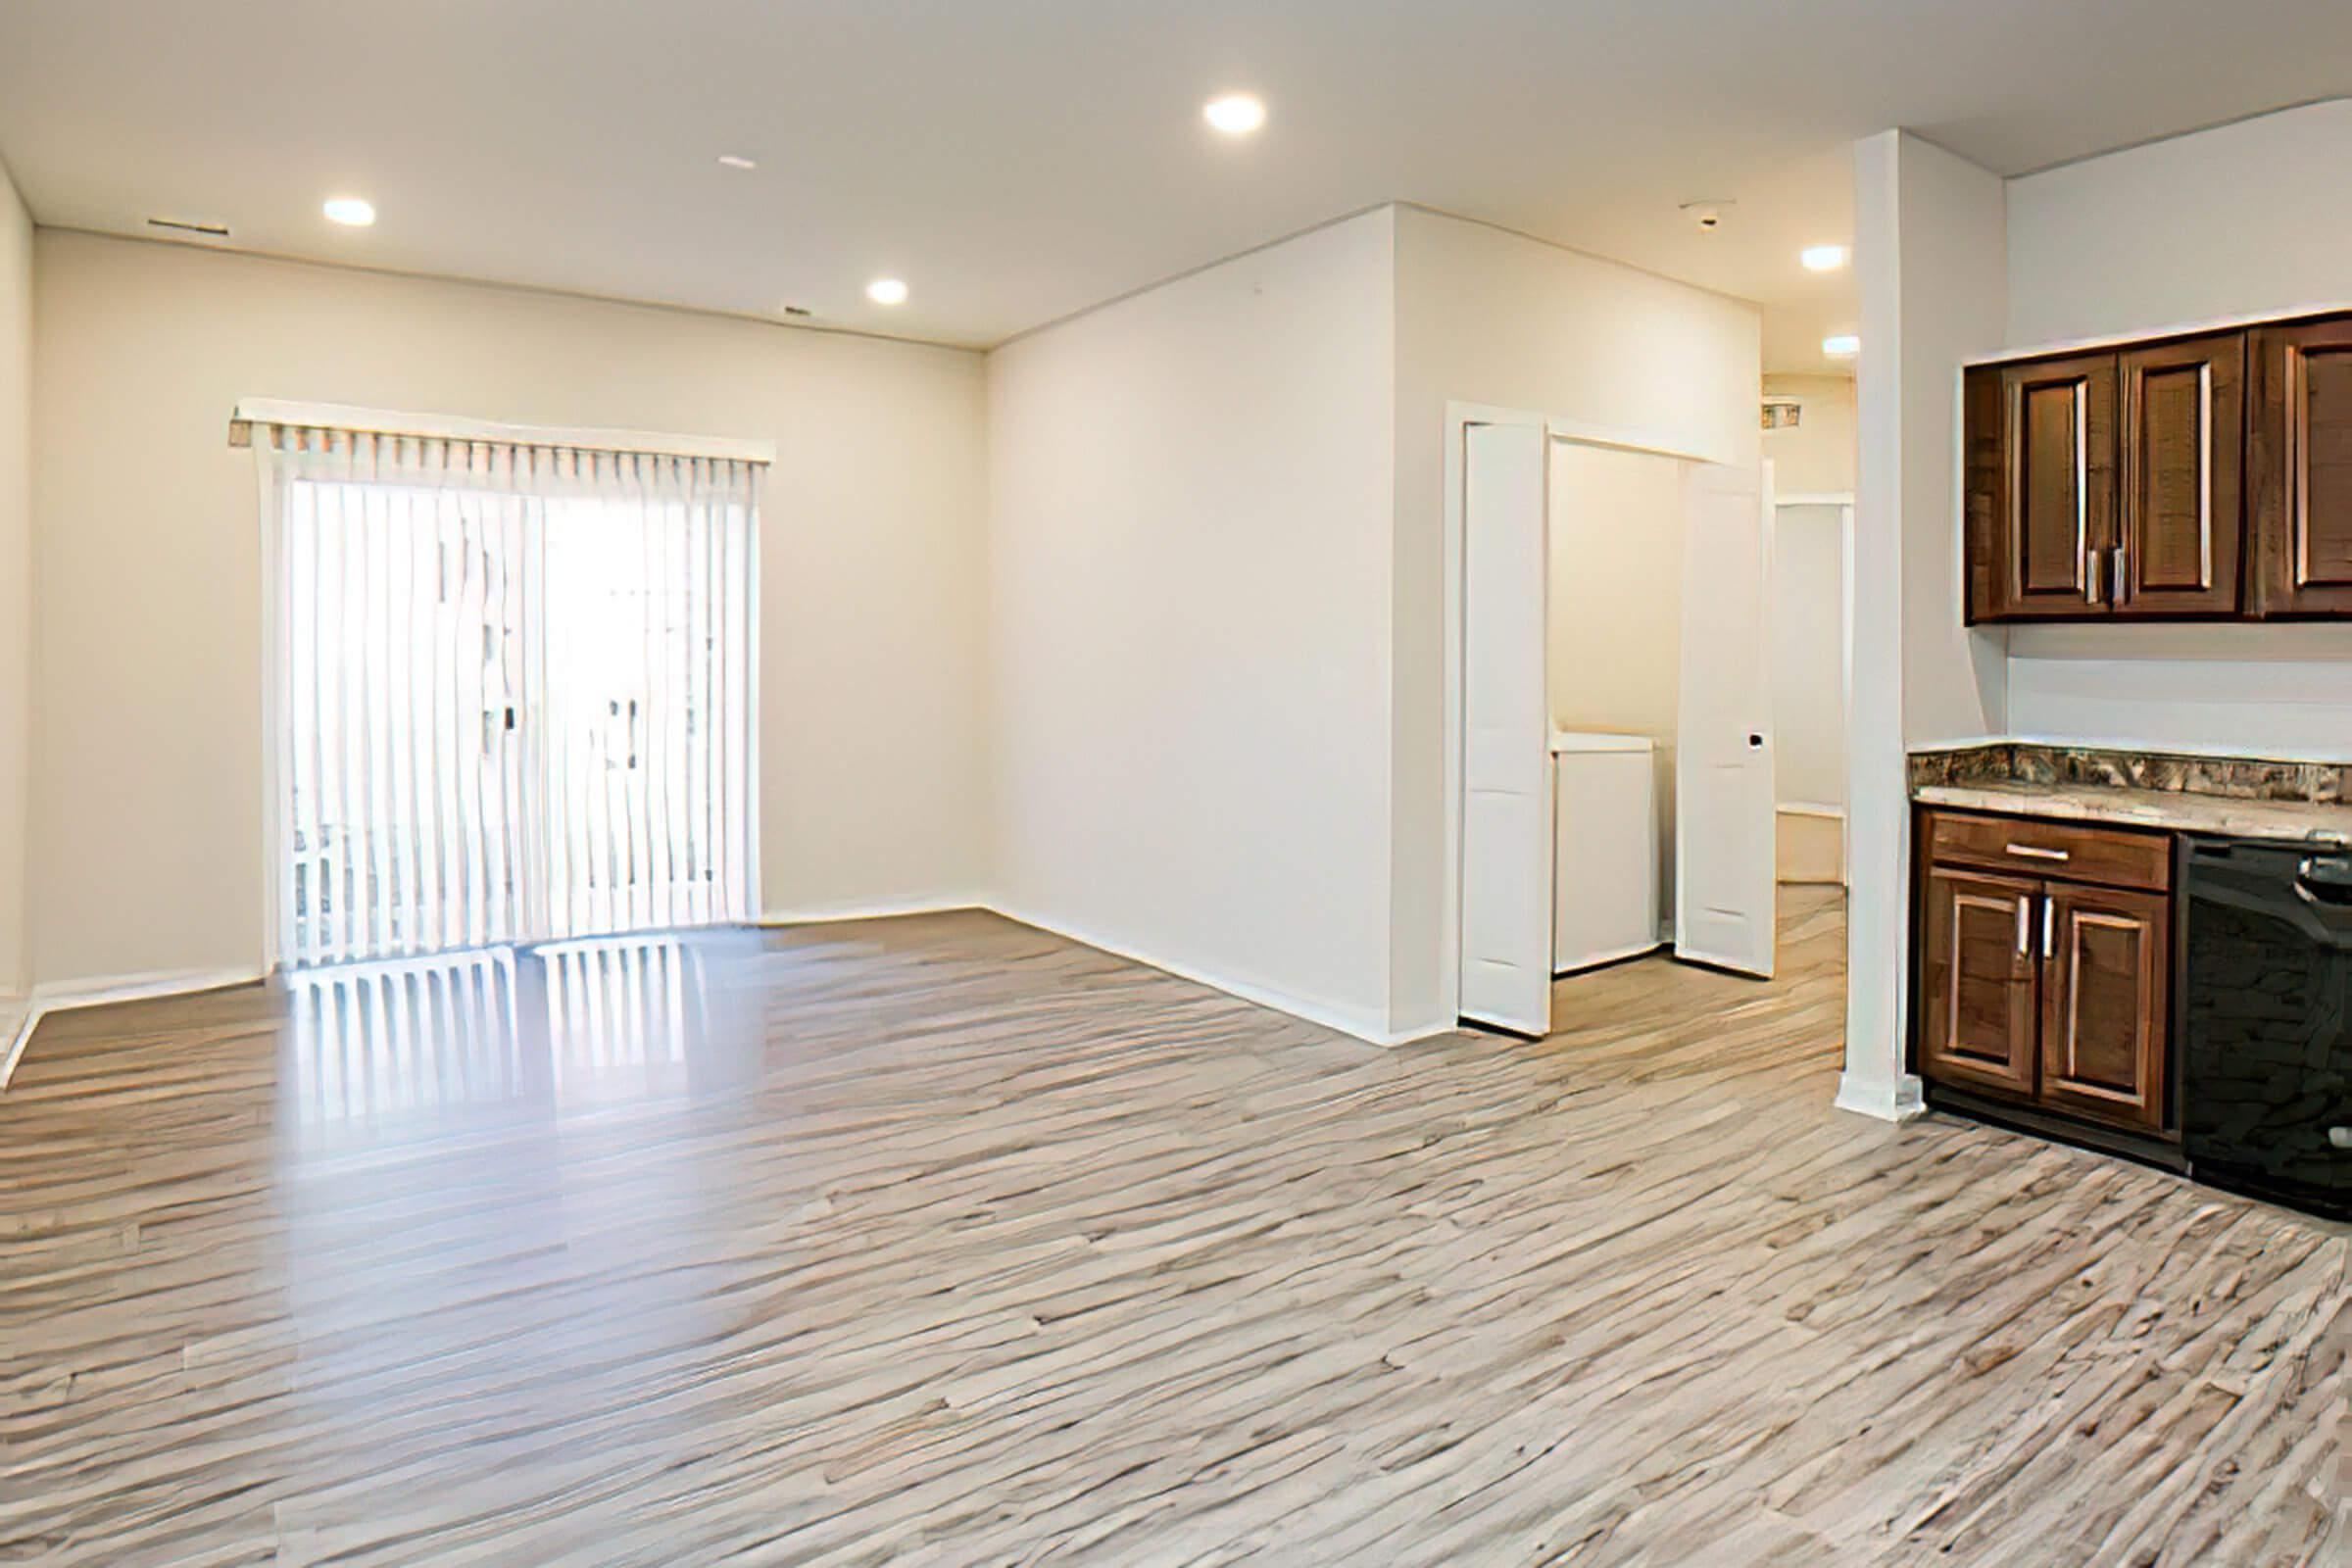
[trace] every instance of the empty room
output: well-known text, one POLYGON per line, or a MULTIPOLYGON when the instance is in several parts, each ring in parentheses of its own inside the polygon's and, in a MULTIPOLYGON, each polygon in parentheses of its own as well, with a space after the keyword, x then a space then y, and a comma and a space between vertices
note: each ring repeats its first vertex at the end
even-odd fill
POLYGON ((2352 10, 2336 0, 2136 4, 1228 0, 16 0, 0 10, 0 1561, 94 1568, 807 1564, 2309 1565, 2352 1565, 2352 10))

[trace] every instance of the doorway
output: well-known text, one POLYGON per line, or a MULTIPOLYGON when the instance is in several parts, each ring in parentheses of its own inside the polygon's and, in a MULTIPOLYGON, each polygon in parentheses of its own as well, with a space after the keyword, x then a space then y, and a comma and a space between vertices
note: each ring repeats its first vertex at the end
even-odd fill
MULTIPOLYGON (((1549 1032, 1555 906, 1599 891, 1566 884, 1555 869, 1556 833, 1552 586, 1587 565, 1605 593, 1609 562, 1554 560, 1549 514, 1555 448, 1594 448, 1669 466, 1679 497, 1680 590, 1669 618, 1679 626, 1667 794, 1672 804, 1672 942, 1678 957, 1766 977, 1773 973, 1775 927, 1772 741, 1767 626, 1771 525, 1768 466, 1730 465, 1665 442, 1521 416, 1456 409, 1458 504, 1448 504, 1450 647, 1449 814, 1456 827, 1448 881, 1457 1017, 1523 1036, 1549 1032)), ((1641 660, 1630 632, 1614 639, 1622 659, 1641 660)), ((1579 680, 1572 657, 1559 678, 1579 680)))

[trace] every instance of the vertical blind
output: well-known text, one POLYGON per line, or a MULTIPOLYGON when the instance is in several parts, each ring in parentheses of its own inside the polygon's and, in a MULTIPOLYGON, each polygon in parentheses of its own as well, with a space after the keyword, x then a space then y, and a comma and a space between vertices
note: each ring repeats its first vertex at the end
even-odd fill
POLYGON ((758 465, 749 461, 256 423, 271 578, 277 941, 281 962, 304 965, 751 918, 757 859, 754 701, 758 465))

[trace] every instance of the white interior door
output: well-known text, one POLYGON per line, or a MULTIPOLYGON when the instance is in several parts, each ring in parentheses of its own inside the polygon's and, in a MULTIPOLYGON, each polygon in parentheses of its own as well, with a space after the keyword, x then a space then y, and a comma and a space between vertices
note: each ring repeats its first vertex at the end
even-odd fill
POLYGON ((1465 1020, 1538 1037, 1550 1027, 1550 899, 1552 806, 1549 775, 1545 604, 1546 571, 1545 433, 1540 426, 1471 424, 1465 428, 1463 778, 1459 1011, 1465 1020))
POLYGON ((1688 526, 1677 743, 1676 956, 1768 978, 1774 971, 1776 874, 1772 698, 1768 618, 1773 509, 1769 464, 1759 470, 1694 463, 1686 477, 1688 526))

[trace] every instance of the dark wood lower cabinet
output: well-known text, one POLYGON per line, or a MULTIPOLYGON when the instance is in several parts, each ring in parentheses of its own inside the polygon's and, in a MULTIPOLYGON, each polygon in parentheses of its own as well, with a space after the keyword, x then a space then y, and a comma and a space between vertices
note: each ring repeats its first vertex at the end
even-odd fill
POLYGON ((2169 1012, 2170 900, 2154 894, 2053 884, 2044 892, 2046 937, 2040 1028, 2040 1101, 2056 1108, 2155 1132, 2164 1122, 2169 1012))
POLYGON ((1922 821, 1915 1026, 1917 1068, 1931 1083, 2140 1135, 2169 1139, 2177 1123, 2168 1102, 2172 970, 2171 838, 2163 835, 1931 811, 1922 821), (2052 869, 2040 876, 1995 873, 1965 861, 2008 851, 2013 837, 2020 853, 2052 869), (2142 885, 2113 886, 2070 879, 2085 872, 2142 885))
POLYGON ((2025 1096, 2035 1092, 2038 971, 2034 929, 2036 884, 1942 866, 1930 868, 1923 934, 1926 984, 1922 1041, 1923 1070, 1944 1080, 2025 1096))

